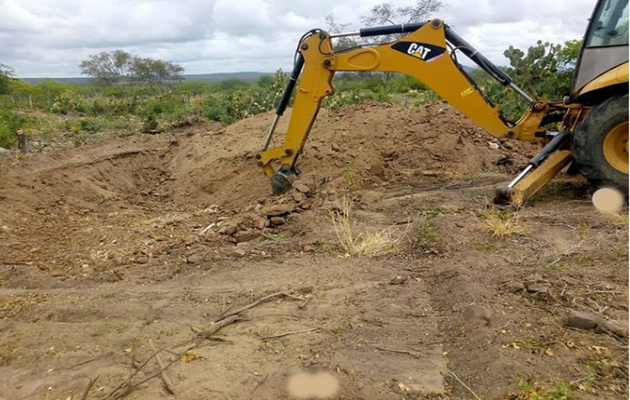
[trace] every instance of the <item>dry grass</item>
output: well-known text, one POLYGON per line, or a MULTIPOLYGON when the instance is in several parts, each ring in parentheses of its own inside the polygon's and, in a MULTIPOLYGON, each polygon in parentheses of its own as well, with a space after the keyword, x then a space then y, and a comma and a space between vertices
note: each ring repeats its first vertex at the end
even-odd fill
POLYGON ((352 219, 352 205, 348 199, 344 198, 341 205, 342 209, 341 212, 330 211, 330 216, 334 231, 341 247, 345 250, 347 254, 361 256, 373 257, 392 253, 397 251, 406 232, 400 232, 395 225, 379 230, 367 230, 367 228, 358 226, 352 219))
POLYGON ((603 212, 603 213, 608 221, 614 225, 625 227, 627 227, 629 224, 628 214, 626 213, 603 212))
POLYGON ((510 237, 517 234, 521 234, 525 232, 526 228, 525 226, 521 224, 518 217, 507 213, 494 213, 489 215, 485 223, 486 227, 493 237, 502 239, 510 237))

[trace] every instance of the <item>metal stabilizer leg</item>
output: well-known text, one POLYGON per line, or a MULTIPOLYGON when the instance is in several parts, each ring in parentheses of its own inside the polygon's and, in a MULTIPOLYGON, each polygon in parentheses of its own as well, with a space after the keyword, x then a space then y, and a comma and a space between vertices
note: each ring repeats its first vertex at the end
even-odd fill
POLYGON ((507 186, 498 189, 495 194, 494 203, 500 205, 510 205, 516 207, 520 207, 529 198, 541 188, 567 165, 570 161, 571 152, 567 150, 558 150, 566 144, 570 137, 571 133, 565 130, 555 135, 551 141, 547 144, 507 186))

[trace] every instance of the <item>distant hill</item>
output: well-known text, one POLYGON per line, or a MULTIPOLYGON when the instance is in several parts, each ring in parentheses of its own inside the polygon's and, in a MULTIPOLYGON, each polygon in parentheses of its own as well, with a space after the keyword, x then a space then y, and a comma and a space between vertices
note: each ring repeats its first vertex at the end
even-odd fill
MULTIPOLYGON (((272 75, 274 73, 256 72, 235 72, 233 73, 220 73, 198 74, 192 74, 184 75, 184 79, 189 80, 198 81, 219 82, 228 79, 236 78, 248 81, 257 81, 261 76, 272 75)), ((85 77, 71 77, 67 78, 19 78, 27 83, 36 84, 47 79, 62 83, 73 84, 82 84, 87 83, 92 79, 85 77)))
MULTIPOLYGON (((259 72, 235 72, 233 73, 220 73, 198 74, 188 74, 183 76, 185 80, 214 82, 218 82, 230 79, 241 79, 247 81, 256 81, 262 76, 270 76, 275 74, 273 73, 259 72)), ((62 83, 73 84, 84 84, 89 82, 92 78, 82 77, 70 77, 66 78, 19 78, 22 80, 31 84, 35 84, 48 79, 62 83)), ((466 73, 472 72, 479 67, 471 67, 463 64, 463 68, 466 73)))

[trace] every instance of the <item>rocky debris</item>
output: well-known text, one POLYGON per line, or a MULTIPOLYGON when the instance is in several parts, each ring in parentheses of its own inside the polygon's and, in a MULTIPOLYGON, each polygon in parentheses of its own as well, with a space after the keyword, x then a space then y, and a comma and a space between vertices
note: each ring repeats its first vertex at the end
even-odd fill
POLYGON ((464 309, 463 312, 464 317, 469 320, 482 320, 489 324, 492 316, 492 312, 488 309, 484 307, 480 306, 469 306, 464 309))
POLYGON ((0 157, 10 157, 13 153, 12 151, 4 148, 0 147, 0 157))
POLYGON ((237 231, 250 228, 255 229, 261 230, 267 227, 268 223, 267 219, 261 216, 254 213, 244 213, 227 220, 222 223, 218 233, 228 235, 234 235, 237 231))
POLYGON ((299 213, 311 208, 313 200, 309 198, 313 193, 309 185, 299 181, 293 184, 294 190, 283 196, 264 199, 259 199, 254 203, 246 207, 243 212, 230 218, 222 217, 223 220, 217 224, 217 233, 223 235, 232 237, 233 241, 239 243, 251 241, 259 237, 265 232, 278 233, 273 229, 285 225, 289 216, 294 213, 299 213))

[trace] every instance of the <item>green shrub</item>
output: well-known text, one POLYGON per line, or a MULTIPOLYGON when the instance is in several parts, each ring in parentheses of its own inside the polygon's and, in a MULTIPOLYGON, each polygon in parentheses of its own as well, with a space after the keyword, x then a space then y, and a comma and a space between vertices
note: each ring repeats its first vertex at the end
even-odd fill
POLYGON ((80 120, 80 126, 81 130, 92 133, 100 132, 103 128, 103 123, 95 119, 87 118, 85 118, 80 120))
POLYGON ((0 147, 9 148, 15 145, 17 137, 17 131, 22 128, 26 121, 25 117, 13 111, 5 109, 0 109, 0 147))

